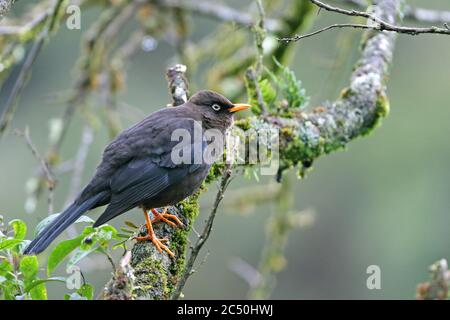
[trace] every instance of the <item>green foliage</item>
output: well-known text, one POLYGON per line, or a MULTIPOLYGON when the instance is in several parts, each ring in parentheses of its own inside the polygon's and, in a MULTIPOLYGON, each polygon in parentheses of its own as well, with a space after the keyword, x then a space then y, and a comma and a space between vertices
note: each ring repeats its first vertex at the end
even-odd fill
POLYGON ((14 239, 23 240, 25 238, 27 230, 26 224, 21 220, 17 219, 16 219, 9 222, 9 225, 13 227, 14 233, 14 239))
MULTIPOLYGON (((26 240, 27 226, 23 221, 17 219, 11 221, 6 225, 2 222, 4 217, 0 216, 0 299, 13 300, 31 299, 36 300, 47 300, 46 282, 57 282, 66 283, 66 277, 50 276, 61 263, 68 257, 67 268, 72 267, 81 261, 85 257, 94 252, 109 255, 110 246, 123 246, 124 239, 129 239, 131 234, 120 234, 113 226, 105 225, 95 228, 89 226, 85 227, 81 235, 72 239, 61 241, 50 253, 47 263, 47 278, 39 278, 40 270, 39 262, 36 256, 26 256, 22 255, 23 250, 30 241, 26 240), (121 240, 120 244, 111 244, 117 240, 121 240)), ((65 295, 64 299, 77 300, 92 300, 94 296, 94 287, 85 282, 77 291, 65 295)), ((59 215, 54 214, 41 221, 35 229, 34 234, 37 234, 59 215)), ((93 224, 93 220, 83 216, 77 222, 93 224)), ((137 227, 130 223, 126 224, 131 227, 137 227)))
POLYGON ((109 245, 112 240, 123 240, 123 236, 119 234, 115 228, 109 225, 103 225, 97 228, 89 226, 85 228, 81 235, 71 239, 60 242, 53 250, 48 259, 47 272, 50 276, 57 266, 70 254, 74 251, 74 253, 67 263, 67 267, 73 266, 92 252, 97 252, 107 254, 109 245))
POLYGON ((258 77, 258 79, 251 78, 251 69, 246 76, 246 86, 249 103, 253 106, 252 110, 254 114, 259 115, 263 112, 258 96, 256 85, 257 84, 259 88, 262 100, 267 107, 269 113, 278 115, 284 117, 292 117, 295 111, 305 107, 309 100, 300 80, 298 80, 294 72, 288 67, 281 64, 274 57, 274 63, 278 68, 275 73, 266 68, 265 69, 267 77, 258 77))
MULTIPOLYGON (((50 215, 39 222, 35 229, 34 235, 36 236, 48 225, 58 216, 61 214, 59 213, 54 214, 50 215)), ((94 223, 94 220, 86 216, 81 216, 81 217, 77 219, 75 223, 90 223, 88 224, 94 223)))
POLYGON ((19 269, 22 274, 23 278, 23 282, 26 288, 28 288, 31 299, 36 300, 47 300, 47 291, 44 282, 41 282, 37 284, 33 285, 34 282, 39 280, 38 277, 39 268, 39 264, 36 256, 25 256, 21 259, 19 269))
MULTIPOLYGON (((277 91, 272 85, 269 79, 264 78, 258 80, 258 84, 261 94, 262 99, 265 105, 270 107, 274 103, 277 96, 277 91)), ((246 78, 246 85, 249 104, 252 105, 252 113, 259 115, 262 113, 262 109, 260 105, 255 85, 251 80, 246 78)))
POLYGON ((65 300, 93 300, 94 294, 94 288, 92 285, 88 284, 83 284, 85 285, 82 285, 80 289, 79 288, 76 292, 69 294, 65 294, 64 299, 65 300))
POLYGON ((276 74, 269 72, 273 80, 277 85, 284 99, 286 99, 288 104, 289 108, 303 108, 307 103, 309 99, 306 95, 306 91, 302 86, 301 81, 297 79, 295 73, 286 66, 284 66, 280 63, 274 58, 274 62, 279 68, 279 72, 276 74))
POLYGON ((48 258, 47 271, 47 275, 48 273, 49 277, 54 270, 64 259, 66 257, 74 250, 81 245, 82 239, 83 241, 84 236, 78 236, 78 237, 60 242, 53 250, 48 258))

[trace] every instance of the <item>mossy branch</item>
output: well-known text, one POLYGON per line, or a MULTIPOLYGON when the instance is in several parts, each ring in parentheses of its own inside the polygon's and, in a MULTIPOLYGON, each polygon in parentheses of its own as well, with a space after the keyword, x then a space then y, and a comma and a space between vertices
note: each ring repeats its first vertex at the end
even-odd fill
MULTIPOLYGON (((123 272, 115 275, 105 288, 100 298, 107 299, 141 299, 170 299, 179 281, 184 278, 185 264, 190 233, 193 224, 199 212, 198 198, 201 192, 199 191, 175 206, 169 208, 170 213, 177 215, 184 224, 184 228, 174 228, 164 224, 158 224, 153 227, 158 238, 168 238, 170 250, 174 253, 176 258, 172 258, 165 252, 160 253, 151 242, 138 242, 132 247, 129 263, 133 277, 133 282, 125 281, 123 272), (124 282, 128 283, 124 287, 129 293, 121 293, 119 289, 124 282)), ((175 107, 186 102, 189 96, 188 89, 188 84, 185 76, 186 66, 178 64, 168 69, 167 76, 169 91, 173 100, 172 105, 175 107)), ((144 236, 147 232, 144 226, 141 231, 144 236)))
MULTIPOLYGON (((352 75, 349 87, 343 90, 340 97, 335 102, 326 102, 322 105, 315 108, 310 112, 299 112, 291 118, 283 118, 276 116, 269 116, 263 120, 255 118, 250 119, 250 124, 257 126, 259 122, 264 121, 269 123, 280 130, 280 172, 295 165, 299 165, 301 174, 312 165, 313 161, 320 156, 345 147, 348 142, 357 137, 365 135, 371 132, 389 112, 389 103, 387 98, 385 82, 388 77, 389 66, 392 58, 396 34, 392 32, 369 32, 365 34, 362 46, 362 56, 356 65, 352 75)), ((374 8, 374 15, 390 23, 395 23, 400 12, 401 0, 382 0, 374 8)))

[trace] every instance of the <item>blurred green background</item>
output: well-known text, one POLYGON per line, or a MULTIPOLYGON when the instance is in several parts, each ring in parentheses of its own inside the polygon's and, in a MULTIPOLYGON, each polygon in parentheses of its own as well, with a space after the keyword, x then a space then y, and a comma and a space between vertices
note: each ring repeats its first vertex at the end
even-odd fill
MULTIPOLYGON (((313 208, 316 220, 311 227, 291 231, 286 252, 287 266, 280 274, 272 297, 278 299, 373 299, 414 298, 416 284, 427 279, 427 268, 434 260, 450 256, 449 215, 450 151, 448 142, 450 131, 450 38, 443 36, 425 35, 416 37, 399 36, 388 86, 391 114, 372 135, 351 142, 346 151, 334 153, 318 160, 306 179, 294 182, 296 210, 313 208), (381 290, 368 290, 366 286, 366 267, 377 264, 381 269, 381 290)), ((243 215, 233 211, 220 209, 213 232, 199 260, 209 251, 207 259, 189 281, 185 290, 185 298, 245 298, 249 286, 229 268, 237 257, 256 267, 265 238, 265 223, 273 207, 265 205, 256 207, 251 214, 243 215)), ((34 67, 32 76, 21 99, 12 127, 23 128, 28 125, 35 143, 42 152, 47 148, 49 119, 61 115, 65 104, 51 102, 50 96, 70 89, 73 84, 74 63, 79 55, 81 34, 98 15, 98 11, 93 10, 82 14, 82 30, 70 31, 63 27, 44 49, 34 67)), ((297 47, 292 66, 312 98, 311 105, 317 105, 322 101, 335 98, 341 89, 347 85, 352 66, 358 57, 358 48, 361 32, 347 29, 327 32, 291 45, 297 47)), ((129 69, 126 92, 119 96, 120 104, 138 108, 143 114, 122 111, 123 124, 128 125, 139 120, 141 116, 166 105, 169 101, 164 75, 166 67, 173 63, 174 49, 162 41, 155 51, 138 54, 129 69)), ((36 163, 21 138, 10 134, 0 141, 0 212, 7 220, 22 218, 32 227, 48 213, 44 196, 35 213, 31 215, 24 214, 25 184, 28 178, 35 173, 36 163)), ((111 268, 102 256, 86 262, 82 267, 88 280, 100 288, 111 277, 111 268)), ((87 182, 100 158, 101 153, 108 140, 107 128, 96 130, 82 182, 87 182)), ((63 146, 63 157, 72 159, 78 147, 83 120, 78 115, 63 146)), ((59 176, 55 206, 59 210, 65 201, 70 175, 59 176)), ((322 12, 315 21, 312 30, 342 20, 339 16, 322 12)), ((450 10, 448 0, 408 1, 419 6, 450 10)), ((193 29, 198 35, 217 23, 206 18, 191 19, 193 29)), ((124 218, 141 224, 141 214, 135 209, 122 218, 111 223, 119 228, 124 218)), ((49 284, 51 298, 61 298, 66 289, 60 284, 49 284)), ((229 188, 234 189, 252 185, 256 182, 239 176, 229 188)), ((206 213, 215 190, 214 184, 203 198, 202 214, 206 213)), ((11 82, 1 91, 0 102, 3 107, 11 82)), ((235 7, 247 5, 252 1, 224 1, 235 7)), ((17 10, 27 5, 19 1, 17 10)))

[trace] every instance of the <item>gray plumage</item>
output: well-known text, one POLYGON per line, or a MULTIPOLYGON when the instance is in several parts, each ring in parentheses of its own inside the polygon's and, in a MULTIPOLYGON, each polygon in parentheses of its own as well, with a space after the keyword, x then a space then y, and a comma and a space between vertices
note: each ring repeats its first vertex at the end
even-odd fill
MULTIPOLYGON (((162 207, 175 204, 190 195, 200 187, 210 168, 210 163, 174 163, 171 156, 172 150, 180 141, 171 141, 171 135, 174 130, 182 128, 188 131, 194 139, 194 121, 201 123, 202 133, 207 129, 216 129, 223 133, 232 125, 233 117, 229 109, 233 108, 233 104, 226 98, 212 91, 201 91, 196 94, 186 103, 178 107, 162 109, 151 114, 138 123, 119 134, 105 149, 101 161, 93 177, 74 202, 43 230, 30 244, 25 250, 25 254, 35 254, 41 252, 62 232, 71 224, 87 211, 100 206, 109 205, 93 226, 98 226, 121 214, 138 206, 148 209, 162 207), (221 110, 216 110, 218 105, 221 110)), ((191 141, 192 147, 195 143, 202 151, 208 144, 204 141, 191 141)))

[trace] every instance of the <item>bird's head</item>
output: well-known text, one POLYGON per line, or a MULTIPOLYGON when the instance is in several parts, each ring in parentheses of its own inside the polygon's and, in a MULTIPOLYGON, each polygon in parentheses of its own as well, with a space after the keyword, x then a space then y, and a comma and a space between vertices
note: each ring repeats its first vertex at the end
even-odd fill
POLYGON ((213 91, 207 90, 203 90, 194 94, 189 100, 190 103, 201 112, 204 123, 206 127, 218 129, 224 131, 232 125, 233 121, 233 114, 236 112, 247 109, 251 107, 249 104, 238 103, 234 104, 223 96, 213 91))

